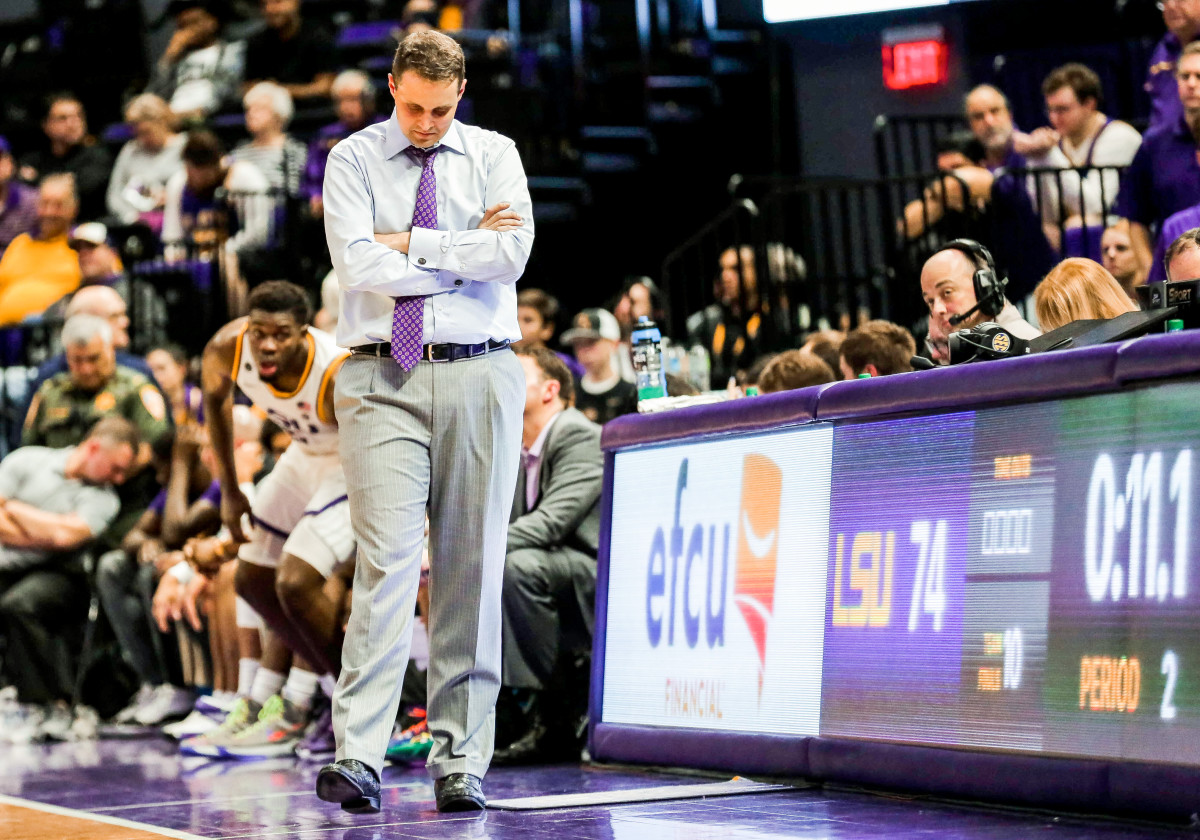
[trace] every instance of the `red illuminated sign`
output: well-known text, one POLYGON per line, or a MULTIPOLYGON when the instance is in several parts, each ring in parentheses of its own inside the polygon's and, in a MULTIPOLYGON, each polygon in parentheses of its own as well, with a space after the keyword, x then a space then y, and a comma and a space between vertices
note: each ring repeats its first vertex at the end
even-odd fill
POLYGON ((905 90, 910 88, 946 83, 948 76, 948 49, 944 42, 937 40, 923 40, 883 45, 882 49, 884 82, 886 87, 893 90, 905 90))

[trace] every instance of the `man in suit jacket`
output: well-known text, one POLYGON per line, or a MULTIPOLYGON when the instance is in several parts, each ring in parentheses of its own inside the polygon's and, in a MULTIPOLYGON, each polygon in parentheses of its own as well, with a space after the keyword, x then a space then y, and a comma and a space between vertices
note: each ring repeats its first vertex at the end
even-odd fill
MULTIPOLYGON (((571 406, 573 395, 572 375, 557 355, 543 347, 517 351, 526 377, 526 399, 523 417, 522 459, 508 534, 503 596, 503 685, 524 696, 522 705, 531 712, 513 743, 500 746, 493 761, 512 763, 547 757, 547 745, 568 750, 574 742, 567 732, 557 731, 543 710, 550 705, 539 695, 558 688, 586 697, 586 686, 562 686, 561 660, 591 649, 603 466, 599 427, 571 406)), ((558 697, 554 705, 562 707, 565 698, 558 697)))

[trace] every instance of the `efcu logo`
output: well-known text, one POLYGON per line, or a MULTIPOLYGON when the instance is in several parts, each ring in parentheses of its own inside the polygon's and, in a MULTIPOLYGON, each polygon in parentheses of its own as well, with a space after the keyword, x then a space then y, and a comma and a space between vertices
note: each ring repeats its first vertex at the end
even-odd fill
MULTIPOLYGON (((696 522, 686 534, 681 518, 682 497, 687 487, 689 462, 686 458, 680 464, 676 486, 674 513, 669 540, 662 526, 655 530, 648 567, 646 614, 650 646, 657 647, 665 635, 668 646, 675 643, 676 615, 681 618, 687 647, 695 647, 703 636, 708 647, 724 646, 725 595, 729 576, 730 523, 706 525, 696 522), (706 588, 701 608, 692 611, 700 593, 692 594, 693 581, 698 589, 702 580, 706 588), (693 569, 699 562, 706 573, 698 580, 701 569, 693 569)), ((733 598, 742 614, 759 656, 759 691, 761 695, 767 638, 773 613, 782 489, 782 471, 772 460, 756 453, 744 458, 741 494, 737 518, 736 572, 733 598)))

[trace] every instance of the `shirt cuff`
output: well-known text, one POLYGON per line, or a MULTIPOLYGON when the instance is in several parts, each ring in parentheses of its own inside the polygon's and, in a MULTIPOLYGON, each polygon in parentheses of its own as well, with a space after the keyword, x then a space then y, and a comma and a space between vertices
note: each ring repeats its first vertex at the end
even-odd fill
POLYGON ((181 561, 170 568, 167 572, 181 584, 186 584, 191 581, 195 574, 194 569, 185 561, 181 561))
POLYGON ((440 263, 445 254, 442 249, 442 240, 446 236, 445 232, 419 227, 415 227, 410 230, 410 238, 408 255, 411 268, 434 270, 442 267, 440 263))

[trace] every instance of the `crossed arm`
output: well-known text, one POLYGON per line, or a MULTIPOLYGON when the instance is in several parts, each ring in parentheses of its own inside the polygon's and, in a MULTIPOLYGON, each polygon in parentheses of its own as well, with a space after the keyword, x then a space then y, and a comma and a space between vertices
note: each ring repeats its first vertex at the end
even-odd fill
POLYGON ((76 513, 60 514, 48 513, 30 505, 16 500, 0 498, 0 544, 13 548, 59 551, 71 551, 82 547, 94 536, 88 523, 76 513))

